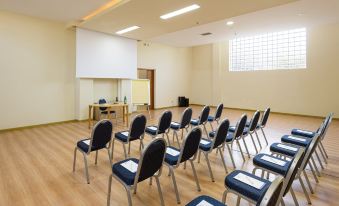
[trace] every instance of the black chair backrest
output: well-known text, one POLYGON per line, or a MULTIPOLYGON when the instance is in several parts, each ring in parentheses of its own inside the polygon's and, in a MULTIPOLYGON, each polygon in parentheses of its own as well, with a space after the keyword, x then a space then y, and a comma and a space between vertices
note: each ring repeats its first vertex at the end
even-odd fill
POLYGON ((196 154, 199 148, 200 140, 201 140, 202 132, 200 128, 199 127, 195 127, 187 134, 184 140, 183 145, 181 149, 181 157, 180 162, 185 162, 196 154))
POLYGON ((214 119, 216 120, 220 119, 223 109, 223 105, 221 102, 217 107, 214 119))
POLYGON ((145 116, 146 115, 140 114, 136 116, 135 116, 130 125, 129 138, 130 142, 132 140, 138 139, 143 135, 144 135, 146 125, 146 121, 147 121, 145 116))
POLYGON ((253 130, 254 132, 258 124, 260 117, 260 112, 257 110, 254 114, 251 120, 250 124, 249 129, 252 133, 253 130))
POLYGON ((168 110, 164 112, 161 116, 159 120, 158 130, 160 130, 157 132, 163 133, 170 128, 171 123, 172 119, 172 112, 168 110))
POLYGON ((270 108, 267 108, 264 112, 263 117, 261 123, 261 125, 260 125, 262 128, 265 127, 268 120, 268 119, 270 112, 270 108))
POLYGON ((280 204, 281 193, 283 186, 283 179, 281 176, 277 176, 265 193, 257 203, 256 206, 275 206, 280 204))
POLYGON ((217 148, 218 147, 225 142, 229 127, 230 123, 228 119, 224 119, 219 125, 216 131, 216 133, 214 139, 214 143, 213 148, 217 148))
POLYGON ((204 107, 201 112, 199 123, 200 124, 205 124, 207 122, 210 110, 210 107, 208 106, 204 106, 204 107))
POLYGON ((105 119, 100 121, 93 127, 92 134, 91 138, 92 138, 91 146, 97 148, 103 148, 111 141, 112 135, 113 126, 110 120, 105 119))
POLYGON ((163 164, 163 162, 166 150, 166 143, 164 139, 162 138, 155 138, 144 150, 139 161, 140 166, 139 171, 138 182, 142 181, 148 178, 153 176, 156 172, 160 170, 163 164))
POLYGON ((325 120, 323 124, 323 127, 320 134, 321 139, 323 139, 326 134, 327 131, 329 127, 333 117, 333 113, 330 113, 325 120))
POLYGON ((247 115, 245 114, 243 114, 240 119, 237 123, 236 128, 234 133, 234 137, 236 138, 240 138, 243 134, 244 130, 246 126, 247 119, 247 115))
POLYGON ((189 107, 185 109, 182 115, 182 116, 180 124, 180 128, 184 128, 188 126, 190 123, 192 116, 193 111, 191 111, 193 110, 189 107))
MULTIPOLYGON (((99 104, 105 104, 108 102, 104 99, 99 99, 99 104)), ((108 108, 106 107, 100 107, 98 108, 102 111, 104 111, 108 108)))
POLYGON ((292 160, 291 159, 292 163, 290 165, 289 169, 286 175, 285 176, 285 180, 289 181, 288 182, 286 186, 284 191, 283 196, 285 196, 290 189, 295 178, 299 170, 298 170, 301 165, 303 159, 304 153, 305 152, 304 148, 300 148, 299 150, 292 160))

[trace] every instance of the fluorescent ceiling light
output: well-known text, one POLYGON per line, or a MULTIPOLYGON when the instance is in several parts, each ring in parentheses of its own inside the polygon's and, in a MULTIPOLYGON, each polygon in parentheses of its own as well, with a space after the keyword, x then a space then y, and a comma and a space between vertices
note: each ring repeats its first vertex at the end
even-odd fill
POLYGON ((226 25, 227 24, 229 26, 233 25, 235 23, 232 21, 227 21, 226 25))
POLYGON ((126 28, 122 30, 116 32, 116 34, 122 34, 135 30, 141 28, 138 26, 132 26, 127 28, 126 28))
POLYGON ((183 14, 197 9, 201 7, 200 6, 196 4, 194 4, 192 5, 187 7, 171 12, 164 15, 160 16, 161 19, 167 19, 183 14))

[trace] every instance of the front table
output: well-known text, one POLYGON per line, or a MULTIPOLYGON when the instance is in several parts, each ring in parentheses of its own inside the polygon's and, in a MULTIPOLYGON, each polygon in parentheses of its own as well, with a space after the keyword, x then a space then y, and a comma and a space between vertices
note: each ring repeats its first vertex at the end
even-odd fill
POLYGON ((128 128, 128 104, 124 104, 120 103, 116 104, 107 104, 109 103, 101 104, 96 103, 94 104, 89 105, 89 113, 88 124, 88 128, 92 127, 91 126, 92 116, 93 112, 93 108, 98 107, 107 107, 108 115, 110 114, 111 108, 118 107, 122 107, 123 109, 123 121, 125 124, 125 121, 128 128))

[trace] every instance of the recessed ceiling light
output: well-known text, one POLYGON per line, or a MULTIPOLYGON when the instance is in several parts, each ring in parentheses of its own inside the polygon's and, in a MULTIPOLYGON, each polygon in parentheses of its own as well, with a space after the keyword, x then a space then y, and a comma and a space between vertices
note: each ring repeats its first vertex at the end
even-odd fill
POLYGON ((164 15, 160 16, 161 19, 167 19, 183 14, 197 9, 201 7, 200 6, 196 4, 194 4, 192 5, 187 7, 171 12, 164 15))
POLYGON ((122 34, 135 30, 141 28, 138 26, 132 26, 127 28, 126 28, 122 30, 116 32, 116 34, 122 34))
POLYGON ((232 21, 227 21, 226 25, 227 24, 229 26, 233 25, 235 23, 232 21))

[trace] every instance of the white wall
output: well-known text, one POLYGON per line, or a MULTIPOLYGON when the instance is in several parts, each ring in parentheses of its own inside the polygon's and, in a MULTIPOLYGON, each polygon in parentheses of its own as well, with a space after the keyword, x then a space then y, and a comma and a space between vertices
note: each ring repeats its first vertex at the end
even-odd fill
POLYGON ((203 76, 207 76, 212 74, 212 80, 206 79, 206 84, 209 86, 199 88, 201 93, 192 92, 192 99, 198 104, 209 104, 204 99, 213 98, 212 104, 215 105, 220 101, 224 103, 226 107, 236 108, 257 109, 263 109, 269 105, 273 111, 280 112, 320 116, 324 116, 329 112, 335 112, 335 116, 339 118, 339 96, 337 95, 339 86, 339 60, 338 56, 339 52, 339 24, 324 25, 312 28, 308 28, 307 51, 307 69, 299 70, 285 70, 265 71, 243 72, 228 72, 228 42, 222 42, 211 45, 196 47, 193 48, 194 60, 194 65, 193 71, 198 72, 194 76, 192 86, 193 90, 196 82, 203 76), (212 46, 212 55, 205 55, 210 51, 212 46), (197 65, 205 65, 199 68, 197 65), (203 94, 204 98, 198 96, 203 94))
POLYGON ((190 96, 190 79, 192 63, 192 48, 182 48, 169 46, 161 44, 151 43, 144 45, 144 42, 138 42, 138 68, 155 69, 155 108, 159 108, 164 107, 173 106, 177 105, 178 100, 178 96, 190 96))
POLYGON ((94 79, 93 82, 93 97, 96 102, 100 99, 103 98, 107 100, 108 101, 115 101, 118 96, 118 80, 116 79, 94 79))
POLYGON ((19 127, 74 119, 75 89, 74 77, 75 73, 75 31, 67 30, 63 24, 31 17, 0 11, 0 54, 1 58, 0 65, 0 94, 1 98, 0 107, 0 129, 19 127))

